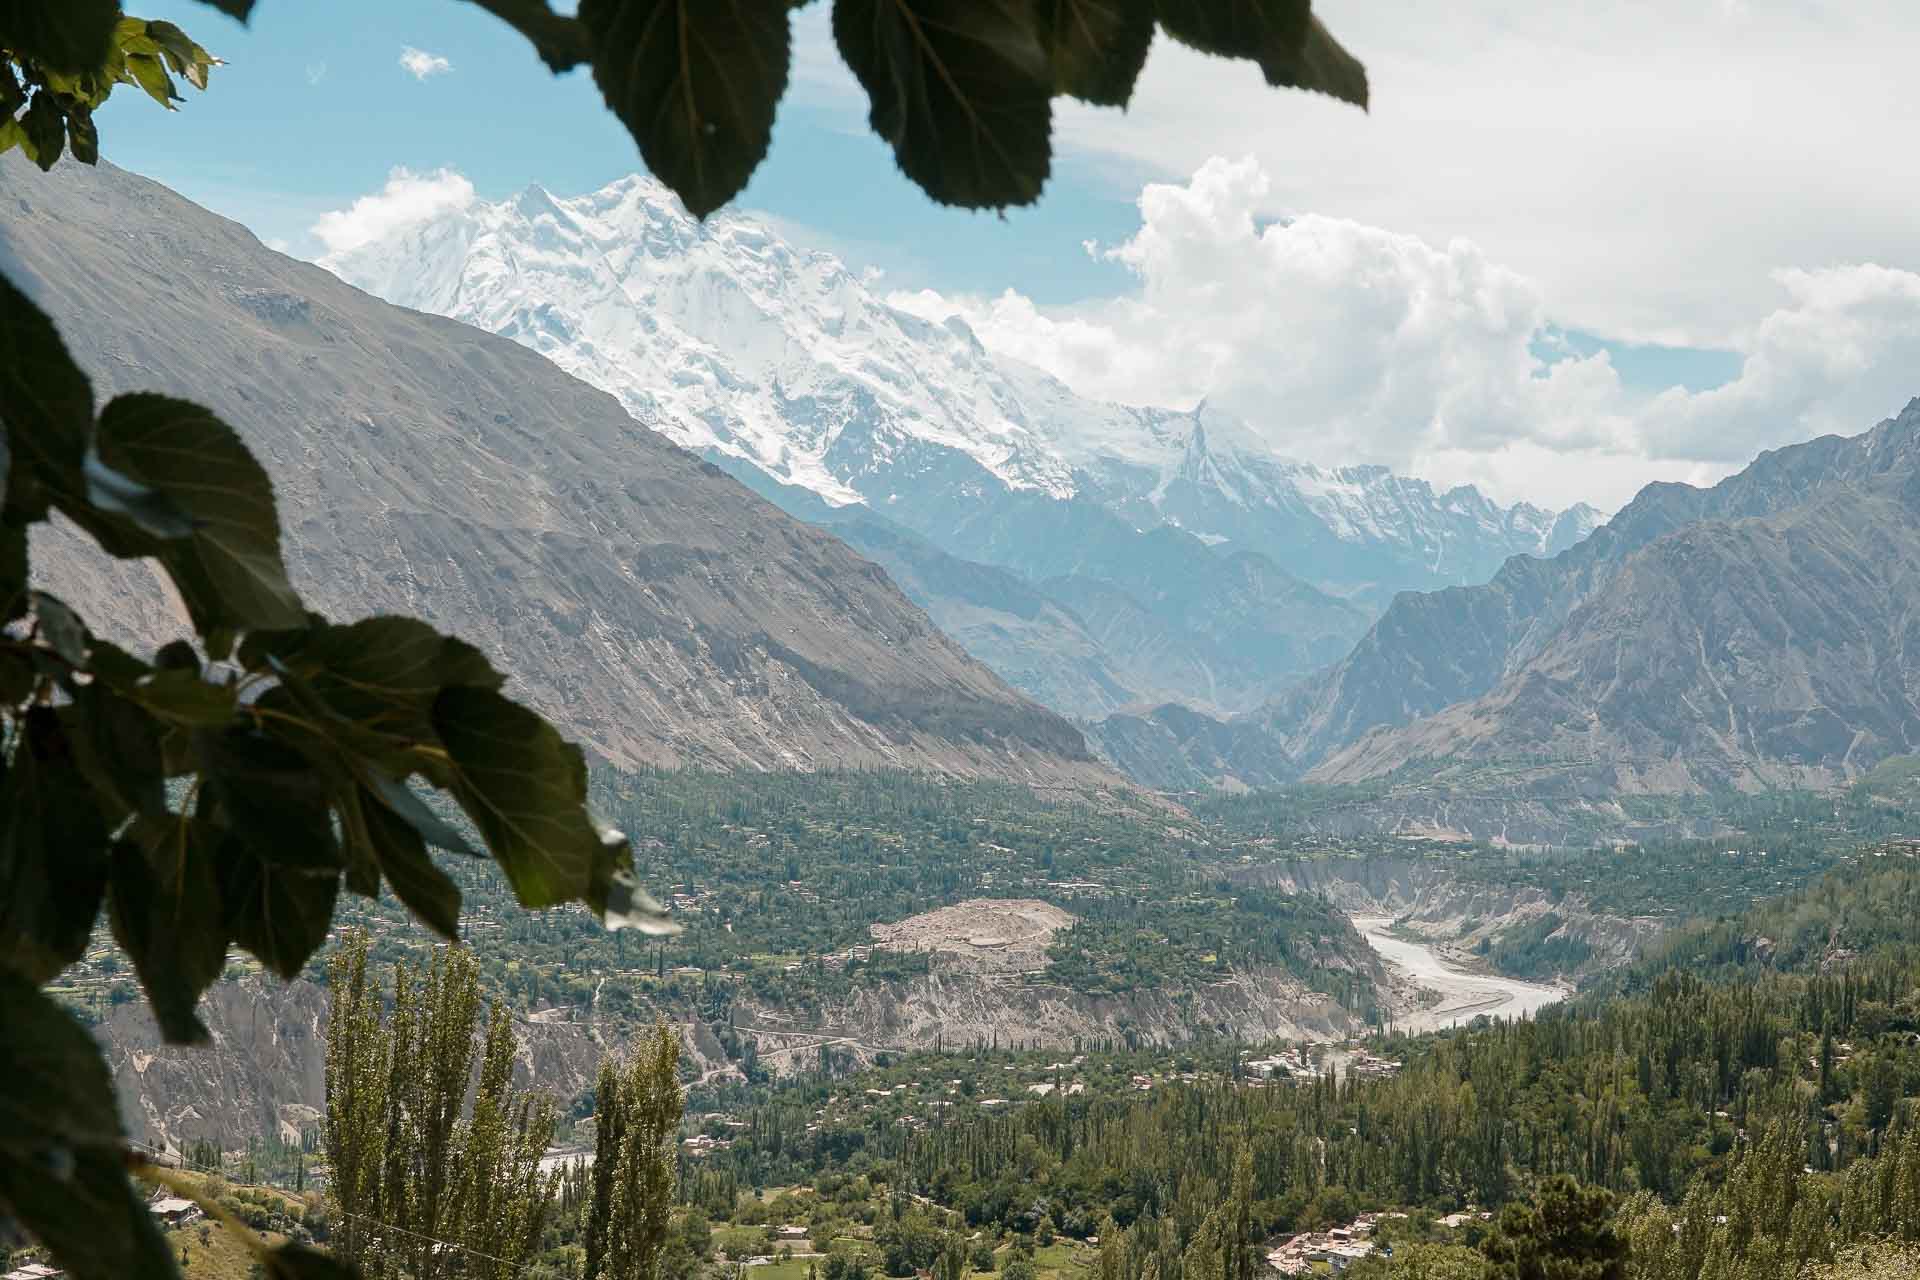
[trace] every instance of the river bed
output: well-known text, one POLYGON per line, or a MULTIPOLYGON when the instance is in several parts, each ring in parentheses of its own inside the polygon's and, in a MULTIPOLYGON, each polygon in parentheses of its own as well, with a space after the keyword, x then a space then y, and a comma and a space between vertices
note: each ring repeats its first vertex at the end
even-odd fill
POLYGON ((1416 1033, 1456 1026, 1483 1015, 1513 1019, 1529 1016, 1541 1008, 1565 998, 1570 992, 1563 986, 1532 983, 1493 974, 1466 971, 1447 962, 1428 944, 1396 937, 1386 932, 1393 918, 1382 916, 1353 916, 1350 921, 1386 964, 1417 986, 1439 993, 1438 1002, 1395 1015, 1395 1029, 1416 1033))

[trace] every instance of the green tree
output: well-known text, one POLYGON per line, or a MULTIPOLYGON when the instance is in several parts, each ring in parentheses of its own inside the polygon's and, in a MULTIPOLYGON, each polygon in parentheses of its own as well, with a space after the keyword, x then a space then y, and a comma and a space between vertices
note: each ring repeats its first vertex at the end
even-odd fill
POLYGON ((680 1042, 666 1023, 657 1023, 628 1060, 628 1068, 615 1093, 619 1136, 614 1157, 605 1234, 599 1255, 599 1270, 588 1270, 588 1280, 603 1276, 625 1280, 657 1280, 674 1202, 682 1105, 685 1101, 680 1086, 680 1042))
POLYGON ((536 1253, 561 1175, 540 1173, 538 1160, 554 1134, 554 1110, 545 1095, 519 1095, 511 1083, 517 1044, 507 1007, 496 1002, 481 1038, 478 963, 464 948, 441 948, 421 973, 395 966, 392 1011, 382 1018, 378 992, 365 981, 366 939, 356 933, 331 960, 330 974, 341 993, 329 1015, 325 1131, 329 1164, 348 1173, 330 1183, 329 1194, 340 1227, 334 1247, 369 1273, 428 1280, 451 1276, 510 1277, 536 1253), (473 1072, 477 1038, 482 1040, 477 1083, 473 1072))
POLYGON ((615 1179, 619 1168, 619 1155, 624 1135, 625 1105, 622 1097, 623 1081, 612 1057, 602 1059, 595 1091, 595 1155, 592 1170, 592 1193, 587 1203, 584 1230, 585 1280, 596 1280, 601 1273, 609 1236, 615 1179))
MULTIPOLYGON (((633 878, 628 842, 587 814, 585 756, 539 716, 501 695, 504 678, 473 648, 408 617, 337 623, 310 612, 287 578, 269 477, 232 428, 193 402, 137 392, 101 405, 46 314, 0 276, 0 889, 0 1071, 34 1120, 0 1130, 0 1207, 43 1241, 78 1280, 172 1273, 172 1259, 129 1181, 110 1079, 88 1036, 40 988, 80 956, 103 909, 169 1042, 205 1043, 196 1005, 238 944, 283 979, 297 975, 326 938, 340 889, 377 897, 384 883, 425 925, 452 939, 461 895, 427 850, 475 853, 473 835, 445 818, 457 806, 526 907, 582 900, 609 926, 670 927, 633 878), (106 642, 31 573, 28 530, 58 513, 113 557, 155 560, 184 604, 192 632, 143 657, 106 642), (40 1195, 47 1167, 73 1170, 72 1195, 40 1195)), ((1125 105, 1157 29, 1203 52, 1255 61, 1268 81, 1366 103, 1366 74, 1299 0, 833 0, 837 49, 871 99, 870 121, 908 177, 939 202, 992 209, 1037 200, 1050 173, 1053 98, 1125 105)), ((582 0, 577 15, 556 14, 544 0, 472 0, 522 32, 555 73, 585 64, 651 170, 702 217, 735 196, 764 156, 788 77, 792 0, 582 0)), ((0 0, 0 152, 18 147, 42 167, 101 154, 92 112, 119 85, 131 83, 171 107, 178 77, 203 88, 217 60, 176 26, 126 17, 115 0, 0 0)), ((440 1213, 447 1186, 389 1186, 400 1153, 391 1134, 381 1157, 381 1213, 440 1213)), ((244 22, 254 0, 207 0, 244 22)), ((410 1090, 433 1072, 417 1064, 401 1074, 410 1090)))
POLYGON ((1488 1280, 1626 1280, 1627 1247, 1611 1224, 1615 1197, 1604 1188, 1584 1187, 1567 1175, 1556 1175, 1542 1183, 1531 1203, 1513 1203, 1504 1208, 1495 1231, 1483 1245, 1488 1280))

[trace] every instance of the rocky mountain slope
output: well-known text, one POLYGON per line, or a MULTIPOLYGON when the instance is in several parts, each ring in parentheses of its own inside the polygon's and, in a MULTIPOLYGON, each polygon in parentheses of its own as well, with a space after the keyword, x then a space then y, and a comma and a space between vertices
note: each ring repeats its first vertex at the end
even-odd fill
MULTIPOLYGON (((959 319, 937 324, 891 306, 832 255, 798 250, 752 218, 725 216, 697 224, 653 181, 635 176, 584 196, 561 199, 535 186, 508 200, 449 209, 324 260, 341 277, 400 304, 461 319, 520 341, 617 397, 636 415, 808 519, 862 504, 952 556, 1021 573, 1067 607, 1049 580, 1071 577, 1107 668, 1138 671, 1172 655, 1149 679, 1124 678, 1124 695, 1096 693, 1075 679, 1022 684, 1055 708, 1081 715, 1164 697, 1221 712, 1247 711, 1342 653, 1396 589, 1479 581, 1514 552, 1550 554, 1580 539, 1598 519, 1589 507, 1562 513, 1495 505, 1469 487, 1443 492, 1377 468, 1321 469, 1274 455, 1254 430, 1204 406, 1188 412, 1089 402, 1035 369, 990 354, 959 319), (1241 558, 1223 571, 1217 552, 1241 558)), ((990 643, 972 651, 1018 684, 1025 676, 990 643)), ((1079 636, 1044 662, 1082 666, 1079 636)), ((968 608, 940 603, 930 581, 920 601, 939 617, 968 608)))
POLYGON ((1352 782, 1449 760, 1461 768, 1531 756, 1557 791, 1678 790, 1725 784, 1822 783, 1863 770, 1914 741, 1904 634, 1915 587, 1908 574, 1913 475, 1920 459, 1920 400, 1857 438, 1826 437, 1772 452, 1714 487, 1651 484, 1605 526, 1553 558, 1513 557, 1486 585, 1400 595, 1344 659, 1252 714, 1180 734, 1163 713, 1114 717, 1096 729, 1099 743, 1130 743, 1132 756, 1102 747, 1139 777, 1227 780, 1255 785, 1293 779, 1352 782))
MULTIPOLYGON (((795 521, 524 346, 465 325, 385 304, 318 268, 266 250, 251 234, 153 183, 109 166, 62 165, 43 177, 16 154, 0 157, 0 266, 47 307, 101 396, 139 387, 203 400, 241 431, 274 478, 292 574, 307 600, 334 617, 407 611, 478 644, 512 675, 516 690, 600 756, 616 763, 801 769, 819 762, 901 766, 1038 781, 1101 784, 1112 780, 1070 724, 1018 694, 951 642, 875 567, 826 534, 795 521)), ((181 633, 144 566, 107 563, 77 538, 54 533, 35 548, 41 578, 105 633, 146 647, 181 633)))

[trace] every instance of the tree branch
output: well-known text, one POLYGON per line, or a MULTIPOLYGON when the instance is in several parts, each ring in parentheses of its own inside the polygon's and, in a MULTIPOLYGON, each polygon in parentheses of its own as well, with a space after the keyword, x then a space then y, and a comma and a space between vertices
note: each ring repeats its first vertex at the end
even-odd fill
POLYGON ((546 65, 557 74, 591 61, 591 49, 586 31, 577 19, 552 12, 546 0, 469 0, 516 29, 531 42, 546 65))

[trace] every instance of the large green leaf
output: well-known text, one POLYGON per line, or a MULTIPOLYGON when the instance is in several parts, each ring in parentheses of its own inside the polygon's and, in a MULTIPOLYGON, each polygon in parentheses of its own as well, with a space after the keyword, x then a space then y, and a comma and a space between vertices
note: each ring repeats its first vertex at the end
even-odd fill
POLYGON ((1056 91, 1099 105, 1126 106, 1147 57, 1155 30, 1153 0, 1041 0, 1056 91))
POLYGON ((338 872, 346 865, 332 825, 328 779, 303 752, 263 730, 235 726, 219 732, 201 732, 195 736, 205 792, 217 801, 220 815, 236 837, 261 859, 278 866, 317 873, 338 872))
POLYGON ((743 188, 769 147, 778 102, 787 87, 790 59, 789 0, 580 0, 579 19, 591 36, 594 76, 608 104, 636 139, 648 169, 679 195, 690 212, 702 218, 723 205, 743 188))
POLYGON ((0 1216, 11 1215, 48 1247, 73 1280, 125 1280, 129 1277, 172 1276, 172 1256, 125 1172, 124 1145, 111 1077, 91 1035, 28 981, 0 970, 0 1141, 0 1216))
POLYGON ((442 849, 472 857, 481 857, 461 832, 434 812, 423 800, 404 783, 376 774, 367 779, 367 787, 383 806, 414 829, 424 840, 442 849))
POLYGON ((189 538, 158 542, 149 550, 164 563, 186 602, 198 630, 299 627, 307 615, 288 580, 281 557, 279 527, 269 477, 233 430, 201 406, 159 395, 141 393, 117 397, 103 410, 98 423, 98 447, 103 462, 166 497, 197 526, 189 538))
POLYGON ((105 888, 107 830, 93 791, 80 770, 64 725, 54 708, 40 704, 29 711, 9 768, 0 782, 0 964, 43 983, 84 954, 105 888))
POLYGON ((225 925, 231 937, 282 979, 292 980, 327 937, 339 888, 339 873, 312 873, 265 860, 230 833, 219 844, 217 856, 225 925))
POLYGON ((113 825, 136 813, 160 813, 165 807, 165 764, 161 746, 162 727, 146 709, 116 693, 105 680, 97 678, 74 690, 72 704, 60 712, 69 732, 80 769, 91 784, 106 820, 113 825))
POLYGON ((0 0, 0 47, 8 50, 17 58, 38 62, 55 71, 75 73, 97 70, 106 62, 120 11, 118 0, 0 0))
POLYGON ((1310 0, 1157 0, 1156 9, 1161 26, 1173 37, 1201 51, 1258 62, 1269 85, 1320 91, 1364 108, 1369 100, 1364 67, 1341 47, 1312 14, 1310 0))
POLYGON ((196 670, 172 669, 158 671, 140 678, 128 691, 128 696, 167 722, 191 728, 210 728, 222 726, 232 719, 238 703, 234 687, 205 681, 196 670))
POLYGON ((50 318, 0 275, 0 425, 4 425, 10 462, 0 509, 8 520, 20 525, 44 517, 47 507, 43 486, 46 481, 77 491, 92 418, 93 396, 89 382, 69 356, 50 318))
POLYGON ((1029 204, 1039 197, 1049 173, 1053 70, 1033 0, 835 0, 832 23, 840 52, 870 97, 870 125, 892 146, 901 169, 939 203, 976 208, 1029 204))
POLYGON ((88 500, 101 511, 125 516, 150 535, 163 538, 177 538, 189 536, 196 526, 194 521, 169 497, 105 465, 91 448, 83 460, 83 472, 88 500))
POLYGON ((35 93, 27 111, 19 117, 24 152, 44 171, 50 170, 63 153, 66 136, 65 115, 49 91, 42 89, 35 93))
POLYGON ((163 1035, 172 1043, 203 1043, 208 1035, 195 1010, 200 996, 224 971, 227 943, 220 887, 215 865, 215 850, 221 834, 202 819, 181 815, 148 815, 138 819, 113 849, 111 868, 110 919, 116 940, 131 958, 163 1035))
POLYGON ((343 626, 320 625, 279 645, 276 653, 259 653, 251 637, 241 648, 243 662, 256 657, 266 666, 270 657, 278 657, 283 669, 302 676, 315 694, 332 712, 360 726, 405 738, 426 739, 433 737, 432 707, 442 689, 459 685, 498 690, 505 681, 478 650, 411 617, 379 616, 343 626))
POLYGON ((594 883, 596 863, 604 856, 600 836, 586 814, 586 771, 583 756, 541 717, 490 690, 460 686, 443 691, 434 705, 434 722, 451 763, 451 793, 475 823, 523 905, 538 908, 586 898, 594 883))
POLYGON ((457 938, 461 891, 448 875, 434 864, 422 836, 414 826, 362 788, 355 797, 372 855, 401 902, 429 927, 450 940, 457 938))

